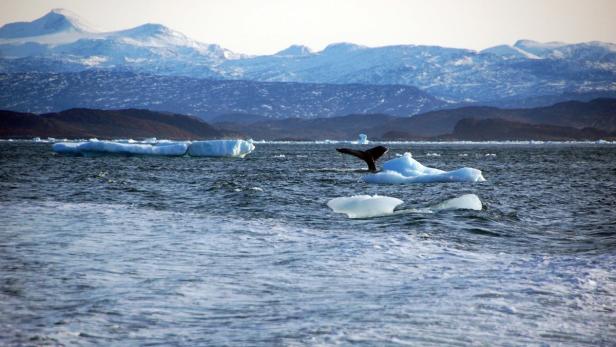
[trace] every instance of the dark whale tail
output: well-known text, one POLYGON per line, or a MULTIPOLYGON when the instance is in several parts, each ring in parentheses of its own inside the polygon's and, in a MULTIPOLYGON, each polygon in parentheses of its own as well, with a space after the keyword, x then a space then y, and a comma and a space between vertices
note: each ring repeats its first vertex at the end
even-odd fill
POLYGON ((352 155, 361 159, 365 161, 368 165, 369 170, 373 172, 377 172, 376 165, 376 161, 384 154, 389 150, 383 146, 378 146, 364 151, 345 148, 337 148, 336 150, 341 153, 352 155))

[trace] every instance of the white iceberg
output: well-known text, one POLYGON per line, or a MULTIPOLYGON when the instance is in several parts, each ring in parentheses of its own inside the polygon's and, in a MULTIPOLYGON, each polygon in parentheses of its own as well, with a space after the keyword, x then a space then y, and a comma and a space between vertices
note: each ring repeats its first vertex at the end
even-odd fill
POLYGON ((80 153, 78 147, 83 143, 64 142, 60 142, 52 145, 52 150, 57 153, 66 154, 78 154, 80 153))
POLYGON ((367 135, 363 134, 359 134, 358 144, 369 144, 369 141, 367 135))
POLYGON ((463 209, 480 211, 483 207, 482 203, 478 196, 474 194, 466 194, 459 197, 453 198, 427 208, 412 209, 408 209, 393 211, 396 207, 404 203, 404 201, 393 197, 381 196, 359 195, 348 197, 341 197, 332 199, 326 204, 336 213, 344 213, 350 218, 365 218, 404 214, 419 213, 433 213, 438 211, 463 209))
POLYGON ((404 155, 388 161, 383 164, 383 171, 362 177, 366 183, 389 184, 423 183, 446 182, 481 182, 485 180, 480 170, 468 167, 450 171, 445 171, 433 168, 426 167, 411 157, 411 153, 405 153, 404 155))
POLYGON ((482 203, 478 196, 474 194, 466 194, 459 197, 447 200, 439 204, 435 205, 430 208, 433 210, 440 210, 463 209, 478 210, 482 210, 482 203))
POLYGON ((80 154, 84 155, 103 154, 143 155, 166 156, 181 156, 185 155, 188 149, 188 143, 180 142, 161 145, 137 144, 120 143, 109 141, 99 141, 95 141, 72 143, 57 143, 52 146, 52 150, 57 153, 64 154, 80 154))
POLYGON ((365 218, 392 214, 395 207, 403 203, 403 201, 399 199, 391 197, 374 195, 375 196, 365 195, 355 195, 357 196, 333 198, 327 204, 335 213, 344 213, 350 218, 365 218))
POLYGON ((238 157, 242 158, 253 151, 256 148, 252 142, 243 140, 213 140, 209 141, 197 141, 191 143, 188 149, 188 154, 191 156, 200 156, 223 157, 238 157))

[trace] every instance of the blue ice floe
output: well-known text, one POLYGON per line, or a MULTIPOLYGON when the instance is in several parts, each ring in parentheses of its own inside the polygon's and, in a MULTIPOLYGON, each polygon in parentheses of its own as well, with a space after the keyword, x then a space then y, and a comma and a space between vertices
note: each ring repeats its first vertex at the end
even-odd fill
POLYGON ((187 154, 194 156, 235 157, 243 157, 254 150, 254 145, 250 142, 242 140, 217 140, 207 141, 183 142, 159 141, 153 144, 149 143, 130 143, 114 141, 102 141, 95 140, 86 142, 63 142, 55 143, 52 147, 53 151, 60 154, 87 155, 115 154, 128 155, 167 156, 183 156, 187 154))
POLYGON ((188 149, 188 154, 192 156, 224 157, 238 157, 242 158, 253 151, 255 147, 252 141, 238 140, 211 140, 209 141, 197 141, 191 143, 188 149))

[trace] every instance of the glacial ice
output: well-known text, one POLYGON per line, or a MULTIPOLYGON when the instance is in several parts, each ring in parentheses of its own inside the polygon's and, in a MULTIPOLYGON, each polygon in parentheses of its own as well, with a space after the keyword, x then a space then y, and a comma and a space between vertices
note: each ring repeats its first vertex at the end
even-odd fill
POLYGON ((363 134, 359 134, 358 143, 359 144, 369 144, 369 141, 367 135, 363 134))
POLYGON ((383 171, 362 177, 366 183, 389 184, 423 183, 466 182, 478 182, 485 181, 480 170, 466 167, 450 171, 445 171, 433 168, 426 167, 411 157, 411 153, 405 153, 404 155, 388 161, 383 164, 383 171))
POLYGON ((473 194, 466 194, 459 197, 447 200, 439 204, 435 205, 430 208, 433 210, 442 210, 459 209, 482 210, 482 203, 477 195, 473 194))
POLYGON ((78 146, 84 143, 61 142, 52 145, 52 150, 57 153, 68 154, 80 154, 78 146))
POLYGON ((165 140, 157 140, 153 138, 140 143, 136 143, 132 140, 100 141, 95 139, 85 142, 63 142, 55 143, 52 147, 53 151, 60 154, 79 154, 83 155, 102 154, 147 155, 160 156, 184 156, 187 152, 192 156, 216 156, 243 157, 254 150, 254 145, 250 142, 239 140, 219 140, 188 142, 176 142, 165 140))
POLYGON ((136 155, 172 156, 180 156, 184 155, 188 149, 188 143, 180 142, 159 145, 122 143, 109 141, 100 141, 79 142, 76 143, 64 142, 57 143, 52 146, 52 150, 57 153, 66 154, 81 154, 85 155, 92 154, 113 154, 136 155))
POLYGON ((192 156, 230 157, 238 157, 242 158, 253 151, 256 148, 252 142, 243 140, 212 140, 210 141, 200 141, 192 142, 188 150, 188 154, 192 156))
POLYGON ((348 197, 341 197, 332 199, 326 204, 336 213, 344 213, 350 218, 365 218, 385 216, 394 214, 423 213, 433 213, 438 211, 459 209, 476 210, 482 210, 482 203, 478 196, 474 194, 467 194, 453 198, 427 208, 409 209, 394 211, 396 207, 404 203, 404 201, 393 197, 381 196, 359 195, 348 197))
POLYGON ((335 198, 328 201, 327 205, 336 213, 344 213, 350 218, 367 218, 392 214, 395 207, 396 207, 404 202, 399 199, 391 197, 374 195, 375 196, 365 195, 355 195, 357 196, 335 198))

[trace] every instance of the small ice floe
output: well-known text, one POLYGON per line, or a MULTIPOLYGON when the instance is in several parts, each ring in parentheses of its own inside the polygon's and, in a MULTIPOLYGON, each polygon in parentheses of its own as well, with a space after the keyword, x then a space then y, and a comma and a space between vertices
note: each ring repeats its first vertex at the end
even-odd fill
POLYGON ((496 156, 496 154, 492 153, 489 153, 485 154, 485 157, 491 158, 495 158, 496 156))
POLYGON ((369 144, 369 141, 367 135, 363 134, 359 134, 358 143, 359 144, 366 145, 364 144, 369 144))
POLYGON ((481 182, 485 180, 480 170, 466 167, 450 171, 445 171, 433 168, 426 167, 411 157, 411 153, 405 153, 403 156, 389 160, 383 164, 383 171, 365 176, 364 175, 363 180, 368 183, 387 184, 427 183, 462 182, 481 182))
POLYGON ((414 213, 432 213, 445 210, 474 210, 478 211, 482 210, 482 203, 478 196, 474 194, 466 194, 459 197, 454 198, 426 208, 412 209, 407 209, 394 211, 396 207, 404 203, 402 200, 392 197, 373 195, 375 196, 365 195, 359 195, 348 197, 341 197, 332 199, 326 204, 336 213, 344 213, 350 218, 365 218, 414 213))
POLYGON ((429 152, 431 153, 427 153, 426 156, 431 157, 440 157, 441 155, 441 154, 434 152, 429 152))
POLYGON ((272 157, 277 158, 281 159, 286 158, 286 155, 282 154, 278 154, 280 155, 275 155, 272 157))
POLYGON ((403 201, 399 199, 391 197, 374 195, 375 196, 365 195, 355 195, 357 196, 335 198, 328 201, 327 206, 337 213, 344 213, 350 218, 365 218, 388 215, 393 214, 394 208, 403 203, 403 201))
POLYGON ((482 210, 482 203, 477 195, 473 194, 466 194, 459 197, 447 200, 443 202, 433 206, 429 209, 436 210, 444 210, 459 209, 482 210))
POLYGON ((466 153, 461 153, 457 155, 460 157, 468 157, 468 154, 466 153))
POLYGON ((191 156, 225 157, 237 157, 242 158, 253 151, 254 151, 255 147, 251 141, 239 140, 212 140, 208 141, 197 141, 191 143, 188 149, 188 154, 191 156))
POLYGON ((251 187, 250 190, 261 192, 263 192, 263 189, 259 187, 251 187))

